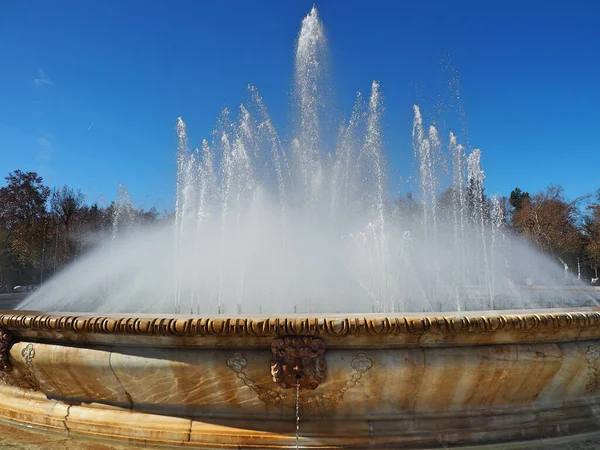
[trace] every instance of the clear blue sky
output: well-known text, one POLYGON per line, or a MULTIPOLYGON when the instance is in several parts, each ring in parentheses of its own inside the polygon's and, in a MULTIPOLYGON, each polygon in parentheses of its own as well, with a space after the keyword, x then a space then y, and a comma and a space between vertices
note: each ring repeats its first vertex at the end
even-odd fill
MULTIPOLYGON (((249 81, 259 88, 279 130, 288 131, 294 45, 302 18, 310 11, 313 1, 114 1, 7 1, 0 3, 0 177, 15 169, 38 171, 53 186, 66 184, 83 189, 88 201, 111 202, 119 182, 126 184, 138 206, 172 208, 175 176, 176 117, 184 116, 193 146, 209 135, 223 106, 238 107, 249 81)), ((482 148, 487 190, 507 195, 516 186, 534 192, 551 183, 562 184, 571 198, 600 188, 600 1, 416 1, 358 2, 343 0, 317 3, 329 40, 334 83, 340 110, 349 113, 356 90, 367 91, 373 78, 381 81, 386 105, 385 140, 393 178, 409 175, 413 168, 410 134, 413 102, 420 103, 425 117, 436 118, 444 130, 461 128, 456 115, 439 115, 439 101, 448 90, 440 60, 451 52, 453 64, 459 71, 471 145, 482 148)))

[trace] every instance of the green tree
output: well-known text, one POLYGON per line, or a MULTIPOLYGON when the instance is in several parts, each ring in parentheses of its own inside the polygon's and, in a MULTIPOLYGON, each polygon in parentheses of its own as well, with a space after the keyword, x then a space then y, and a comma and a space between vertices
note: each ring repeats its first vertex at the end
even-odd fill
POLYGON ((530 200, 530 196, 528 192, 524 192, 517 186, 510 194, 509 201, 511 206, 517 210, 521 209, 524 204, 530 200))
POLYGON ((4 236, 4 241, 9 243, 10 251, 21 267, 20 272, 24 273, 28 279, 19 279, 19 283, 32 282, 34 273, 40 270, 43 262, 42 258, 47 229, 47 215, 46 204, 51 190, 44 185, 42 177, 34 172, 24 172, 17 170, 5 177, 6 185, 0 189, 0 228, 4 236))

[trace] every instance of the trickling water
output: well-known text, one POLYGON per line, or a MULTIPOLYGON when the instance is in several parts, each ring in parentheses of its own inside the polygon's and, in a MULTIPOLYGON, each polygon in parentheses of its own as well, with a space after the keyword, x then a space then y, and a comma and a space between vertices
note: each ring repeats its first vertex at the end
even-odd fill
MULTIPOLYGON (((236 119, 225 109, 221 115, 211 141, 202 141, 200 149, 191 150, 183 118, 177 119, 177 172, 174 220, 146 230, 116 235, 115 229, 124 227, 126 211, 133 211, 125 191, 120 192, 115 206, 112 239, 48 281, 19 307, 28 309, 121 312, 193 312, 198 314, 305 313, 347 313, 448 310, 562 306, 562 296, 531 296, 520 287, 526 278, 553 288, 564 284, 560 267, 505 232, 499 201, 485 198, 480 150, 468 152, 451 133, 446 143, 435 127, 427 125, 419 107, 415 105, 412 138, 420 179, 418 196, 402 199, 389 192, 383 149, 383 105, 381 84, 373 80, 368 98, 359 93, 349 118, 340 124, 336 143, 327 134, 326 117, 331 108, 327 103, 325 32, 315 7, 303 20, 295 55, 293 134, 286 139, 281 138, 256 87, 249 86, 249 101, 239 106, 236 119), (447 148, 452 173, 451 193, 445 201, 442 195, 443 148, 447 148), (110 296, 106 289, 106 280, 110 280, 110 296)), ((568 302, 579 305, 594 303, 586 292, 568 302)))
POLYGON ((296 381, 296 404, 295 408, 296 418, 296 449, 300 448, 299 447, 299 443, 300 421, 300 377, 298 377, 296 381))

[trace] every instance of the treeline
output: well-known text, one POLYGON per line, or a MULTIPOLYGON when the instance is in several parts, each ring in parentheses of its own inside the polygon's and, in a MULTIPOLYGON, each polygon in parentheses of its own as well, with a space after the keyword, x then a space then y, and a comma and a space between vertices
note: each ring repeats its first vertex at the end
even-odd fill
MULTIPOLYGON (((162 219, 154 208, 149 210, 135 209, 126 199, 118 198, 107 207, 101 207, 95 203, 87 204, 81 191, 65 186, 51 190, 37 173, 17 171, 7 174, 5 186, 0 188, 0 292, 12 290, 16 285, 37 285, 55 272, 93 247, 98 241, 98 237, 115 235, 139 225, 150 224, 162 219)), ((600 189, 594 196, 590 195, 572 200, 567 199, 561 186, 551 186, 536 194, 529 194, 516 187, 507 197, 499 197, 493 202, 483 191, 469 186, 465 193, 466 215, 474 214, 473 205, 483 205, 480 213, 492 224, 521 236, 556 261, 565 263, 574 274, 580 273, 582 280, 597 279, 600 262, 600 189)), ((410 195, 395 200, 395 208, 404 219, 417 225, 423 212, 420 204, 410 195)), ((453 206, 456 202, 456 194, 450 188, 437 198, 436 215, 444 225, 452 222, 453 206)))
POLYGON ((24 172, 17 170, 5 177, 6 185, 0 188, 0 292, 12 291, 15 286, 36 285, 68 263, 77 258, 95 245, 99 236, 119 233, 135 224, 148 224, 159 220, 157 211, 153 208, 149 210, 136 209, 126 202, 113 202, 106 208, 95 203, 87 204, 81 191, 68 186, 52 189, 45 185, 41 176, 34 172, 24 172))
MULTIPOLYGON (((482 189, 475 189, 469 185, 464 192, 464 210, 465 222, 473 223, 479 204, 481 219, 489 226, 501 227, 505 233, 512 233, 520 236, 559 264, 566 264, 569 271, 587 282, 594 280, 597 285, 600 260, 600 191, 571 200, 566 197, 562 186, 551 185, 539 193, 531 194, 517 187, 508 196, 492 199, 487 196, 482 189)), ((439 224, 446 227, 456 220, 457 193, 451 188, 439 195, 435 206, 439 224)), ((418 229, 423 213, 422 206, 409 194, 396 200, 395 205, 399 215, 408 219, 408 223, 418 229)))
POLYGON ((543 191, 532 195, 517 188, 511 192, 508 202, 510 206, 507 217, 509 226, 514 232, 523 236, 542 252, 550 255, 568 265, 571 271, 580 275, 583 280, 598 279, 598 267, 600 263, 600 190, 594 195, 590 195, 570 200, 564 195, 564 190, 559 186, 550 186, 543 191))

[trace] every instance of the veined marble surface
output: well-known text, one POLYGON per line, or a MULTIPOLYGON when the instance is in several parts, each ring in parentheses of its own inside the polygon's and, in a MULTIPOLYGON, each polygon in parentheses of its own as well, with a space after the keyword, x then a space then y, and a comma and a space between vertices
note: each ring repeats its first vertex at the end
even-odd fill
MULTIPOLYGON (((5 423, 0 421, 0 450, 124 450, 134 448, 141 448, 133 443, 127 444, 119 444, 107 441, 93 440, 80 437, 73 437, 63 433, 50 433, 5 423)), ((593 450, 600 449, 600 433, 592 433, 564 438, 543 440, 532 442, 520 442, 508 444, 490 445, 475 447, 458 447, 464 450, 575 450, 593 450)), ((160 446, 164 449, 173 448, 181 448, 181 446, 173 447, 160 446)))

